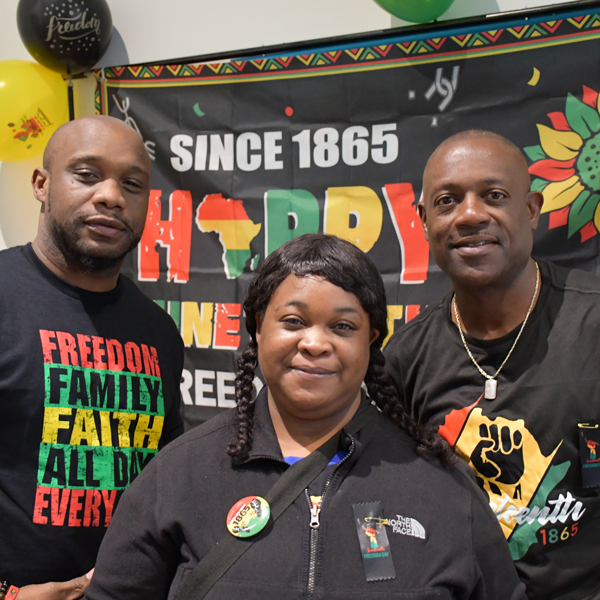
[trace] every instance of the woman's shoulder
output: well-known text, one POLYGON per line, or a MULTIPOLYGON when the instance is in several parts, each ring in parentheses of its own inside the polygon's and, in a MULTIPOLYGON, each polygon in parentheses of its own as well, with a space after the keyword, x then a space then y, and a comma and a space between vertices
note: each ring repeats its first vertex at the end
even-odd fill
POLYGON ((214 451, 219 445, 223 446, 223 451, 230 441, 234 432, 235 416, 235 409, 230 409, 189 430, 165 446, 157 455, 156 459, 166 460, 174 455, 197 451, 203 451, 204 448, 210 448, 214 451))

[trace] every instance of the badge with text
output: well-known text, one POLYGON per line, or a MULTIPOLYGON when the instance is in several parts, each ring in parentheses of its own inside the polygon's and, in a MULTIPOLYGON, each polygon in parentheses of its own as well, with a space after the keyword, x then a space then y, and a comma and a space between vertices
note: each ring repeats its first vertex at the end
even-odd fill
POLYGON ((578 422, 578 432, 581 461, 583 486, 587 488, 596 487, 600 487, 600 423, 596 421, 578 422))
POLYGON ((381 506, 380 501, 376 502, 353 504, 354 517, 367 581, 374 581, 395 579, 395 572, 381 506))
POLYGON ((270 507, 266 500, 258 496, 248 496, 238 501, 230 510, 227 517, 227 527, 230 533, 236 537, 244 538, 253 536, 259 533, 266 525, 270 516, 270 507))

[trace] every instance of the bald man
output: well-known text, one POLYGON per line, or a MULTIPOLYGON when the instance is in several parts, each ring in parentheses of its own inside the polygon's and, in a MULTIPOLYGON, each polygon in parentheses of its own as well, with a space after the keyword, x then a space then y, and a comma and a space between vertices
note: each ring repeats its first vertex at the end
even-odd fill
POLYGON ((418 421, 436 429, 471 466, 504 532, 516 566, 531 600, 576 600, 600 598, 600 499, 598 493, 600 463, 593 459, 586 442, 599 438, 600 402, 600 280, 581 271, 570 271, 532 258, 533 235, 544 199, 539 192, 531 191, 527 164, 520 151, 509 140, 488 131, 461 132, 442 143, 429 159, 424 174, 421 219, 435 261, 451 280, 453 290, 395 333, 386 348, 387 368, 403 401, 418 421))
POLYGON ((6 597, 12 599, 18 587, 18 600, 70 600, 80 597, 89 580, 99 545, 123 491, 162 446, 182 432, 179 386, 183 362, 183 344, 172 319, 119 272, 126 255, 138 244, 146 221, 152 164, 138 133, 115 118, 95 116, 74 121, 60 127, 47 145, 42 168, 34 171, 32 181, 34 195, 41 204, 38 232, 34 243, 0 252, 0 511, 0 577, 6 597))

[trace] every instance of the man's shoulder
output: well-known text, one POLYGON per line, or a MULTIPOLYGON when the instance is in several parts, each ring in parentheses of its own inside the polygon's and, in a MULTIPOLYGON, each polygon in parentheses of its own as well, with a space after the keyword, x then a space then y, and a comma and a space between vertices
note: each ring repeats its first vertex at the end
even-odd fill
POLYGON ((121 273, 120 280, 123 289, 122 298, 123 302, 119 305, 127 319, 129 315, 137 323, 144 323, 144 327, 147 333, 160 336, 162 340, 173 348, 180 348, 183 353, 183 344, 181 336, 175 321, 161 306, 144 294, 136 284, 128 277, 121 273))
POLYGON ((136 307, 139 311, 143 312, 145 317, 151 316, 153 318, 163 320, 166 322, 173 322, 172 319, 164 309, 160 307, 157 303, 144 294, 131 278, 121 273, 119 277, 123 290, 123 295, 130 302, 134 303, 136 307))
POLYGON ((550 262, 540 261, 545 265, 550 275, 551 286, 559 291, 583 294, 590 294, 594 296, 600 295, 600 277, 592 273, 580 269, 563 267, 550 262))
POLYGON ((386 352, 393 352, 402 348, 404 352, 412 343, 418 343, 425 336, 437 335, 436 330, 440 327, 445 327, 445 309, 449 296, 448 294, 435 302, 429 305, 418 315, 397 329, 391 337, 385 348, 386 352))
POLYGON ((28 257, 28 251, 30 245, 11 247, 0 251, 0 280, 6 283, 0 290, 0 298, 7 300, 11 298, 18 302, 27 302, 28 298, 28 294, 34 293, 41 281, 41 280, 35 267, 28 257))
POLYGON ((119 274, 119 279, 123 287, 124 293, 131 295, 136 298, 144 302, 148 301, 155 305, 139 288, 130 277, 122 273, 119 274))
POLYGON ((24 250, 28 246, 16 246, 0 250, 0 271, 4 271, 7 269, 12 269, 16 266, 25 264, 29 264, 26 258, 24 250))

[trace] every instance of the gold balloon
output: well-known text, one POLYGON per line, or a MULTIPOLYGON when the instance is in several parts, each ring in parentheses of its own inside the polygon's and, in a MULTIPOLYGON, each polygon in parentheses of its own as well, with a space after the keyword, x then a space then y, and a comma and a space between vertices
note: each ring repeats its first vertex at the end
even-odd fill
POLYGON ((69 119, 67 85, 60 74, 53 72, 38 64, 21 60, 0 61, 0 161, 20 161, 34 157, 42 153, 49 139, 56 129, 69 119))

